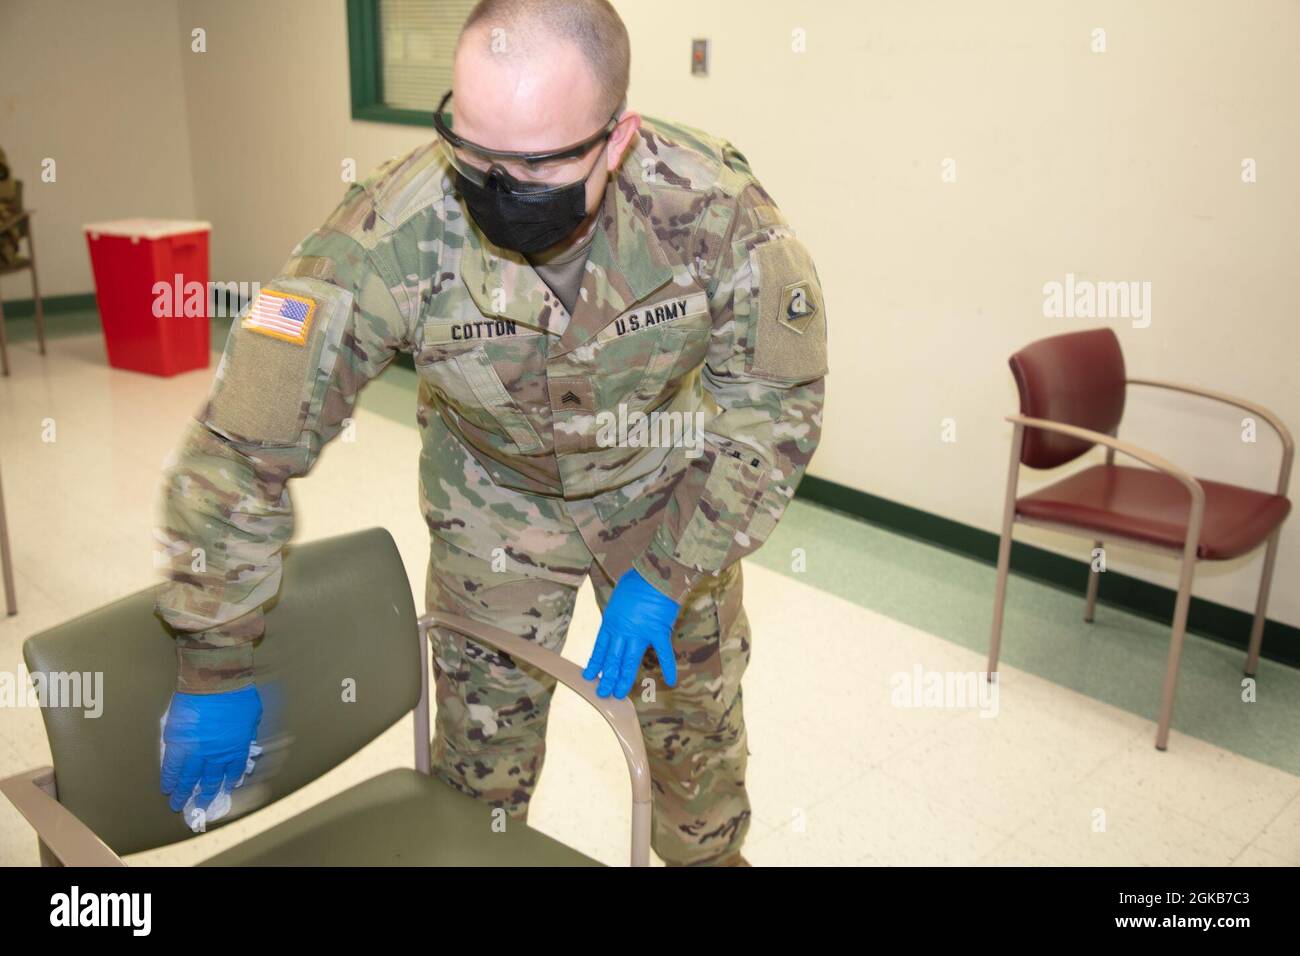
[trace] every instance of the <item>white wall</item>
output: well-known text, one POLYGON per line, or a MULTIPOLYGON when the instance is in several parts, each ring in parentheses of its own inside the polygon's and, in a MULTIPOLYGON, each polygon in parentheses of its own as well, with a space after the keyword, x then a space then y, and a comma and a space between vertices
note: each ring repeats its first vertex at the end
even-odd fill
POLYGON ((346 191, 341 168, 345 159, 355 160, 358 179, 381 162, 431 138, 433 129, 351 121, 345 1, 341 0, 179 0, 180 29, 187 34, 198 27, 206 31, 207 53, 188 53, 183 57, 184 89, 192 147, 195 189, 199 207, 213 224, 212 273, 228 281, 266 281, 285 263, 293 246, 324 220, 346 191))
MULTIPOLYGON (((1002 417, 1019 409, 1006 358, 1030 340, 1107 324, 1118 333, 1131 377, 1168 378, 1246 396, 1273 409, 1300 434, 1300 390, 1293 384, 1300 343, 1293 292, 1295 252, 1300 248, 1300 185, 1293 173, 1299 149, 1300 6, 1292 2, 1065 2, 929 0, 709 3, 692 0, 615 0, 634 39, 632 104, 725 134, 741 148, 814 253, 828 303, 831 355, 824 437, 811 473, 993 532, 999 529, 1011 427, 1002 417), (1069 273, 1091 280, 1151 281, 1153 316, 1144 330, 1127 320, 1045 319, 1042 286, 1069 273), (712 76, 705 81, 688 75, 689 41, 698 35, 713 39, 712 76), (1239 167, 1246 156, 1258 160, 1258 183, 1243 185, 1239 167), (1106 32, 1107 53, 1089 52, 1094 27, 1106 32), (941 182, 940 162, 956 159, 957 182, 941 182), (943 421, 955 419, 957 442, 940 441, 943 421), (806 53, 791 52, 795 29, 805 30, 806 53)), ((1149 447, 1200 476, 1275 490, 1280 445, 1263 426, 1256 445, 1241 442, 1241 413, 1134 387, 1119 436, 1149 447)), ((1263 554, 1198 569, 1197 595, 1252 611, 1263 554)), ((1300 524, 1293 519, 1282 538, 1270 611, 1274 618, 1300 624, 1300 524)), ((1176 564, 1145 552, 1114 548, 1110 567, 1176 588, 1176 564)), ((1091 546, 1083 540, 1025 529, 1017 538, 1082 558, 1091 546)), ((1058 479, 1022 469, 1023 490, 1058 479)))
MULTIPOLYGON (((89 292, 94 288, 82 223, 133 216, 194 218, 196 214, 185 100, 181 88, 181 53, 186 41, 178 32, 176 4, 157 0, 1 0, 0 5, 0 141, 18 178, 24 181, 24 205, 34 210, 42 295, 51 296, 89 292), (55 160, 55 182, 42 182, 42 162, 48 158, 55 160)), ((31 299, 30 274, 24 273, 0 279, 4 299, 31 299)))
MULTIPOLYGON (((752 0, 615 0, 634 38, 632 106, 725 134, 742 149, 814 253, 828 300, 832 349, 824 439, 811 473, 994 532, 999 526, 1011 427, 1002 418, 1018 407, 1006 357, 1037 337, 1105 324, 1118 332, 1133 376, 1175 379, 1252 397, 1300 430, 1300 390, 1288 386, 1299 351, 1289 267, 1300 244, 1300 184, 1292 173, 1299 150, 1300 5, 1284 0, 1158 0, 1073 4, 1058 0, 891 0, 887 2, 752 0), (1069 273, 1095 281, 1152 282, 1152 322, 1044 318, 1042 286, 1069 273), (713 39, 712 76, 688 75, 690 38, 713 39), (1248 156, 1258 161, 1259 182, 1243 185, 1239 165, 1248 156), (1105 29, 1108 52, 1090 53, 1093 28, 1105 29), (957 182, 940 181, 943 159, 956 160, 957 182), (956 443, 939 440, 945 418, 956 423, 956 443), (806 30, 806 53, 790 49, 795 28, 806 30)), ((352 157, 361 171, 430 137, 430 130, 350 120, 344 0, 155 1, 143 40, 167 64, 179 57, 184 90, 149 110, 167 125, 132 116, 128 131, 92 142, 104 113, 65 97, 44 99, 42 124, 66 139, 69 156, 109 154, 113 174, 87 190, 87 198, 126 212, 185 213, 186 154, 177 134, 188 123, 195 215, 214 221, 213 274, 226 280, 265 280, 341 197, 340 163, 352 157), (188 53, 189 30, 207 29, 208 53, 188 53)), ((1133 390, 1121 437, 1143 444, 1200 475, 1272 490, 1280 452, 1269 433, 1252 445, 1239 441, 1241 415, 1192 400, 1133 390)), ((1251 610, 1258 557, 1199 569, 1197 595, 1251 610)), ((1271 616, 1300 625, 1300 523, 1283 535, 1271 616)), ((1116 547, 1110 567, 1173 587, 1173 563, 1116 547)), ((1026 531, 1019 537, 1082 558, 1085 541, 1026 531)), ((56 20, 19 1, 23 22, 50 33, 56 20)), ((1057 477, 1025 473, 1022 489, 1057 477)), ((4 39, 0 62, 26 42, 4 39)), ((145 68, 120 64, 137 87, 145 68)))

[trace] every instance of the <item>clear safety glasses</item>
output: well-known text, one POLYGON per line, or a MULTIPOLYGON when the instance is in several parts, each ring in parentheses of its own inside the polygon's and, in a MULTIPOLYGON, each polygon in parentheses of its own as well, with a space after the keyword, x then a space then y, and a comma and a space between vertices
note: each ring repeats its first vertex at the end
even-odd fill
POLYGON ((554 150, 539 152, 497 150, 474 144, 456 134, 444 120, 444 111, 453 91, 448 89, 434 113, 434 123, 443 151, 453 168, 476 185, 485 186, 491 179, 497 187, 505 186, 512 192, 543 194, 559 191, 584 180, 586 176, 556 181, 557 177, 574 168, 573 160, 583 157, 593 146, 607 139, 612 133, 623 110, 622 103, 599 131, 582 142, 554 150))

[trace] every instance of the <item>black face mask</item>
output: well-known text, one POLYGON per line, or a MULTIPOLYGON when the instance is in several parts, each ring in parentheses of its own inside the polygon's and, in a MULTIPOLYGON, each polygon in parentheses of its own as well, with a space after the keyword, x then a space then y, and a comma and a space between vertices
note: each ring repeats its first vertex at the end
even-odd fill
POLYGON ((586 217, 586 183, 599 161, 581 180, 558 188, 537 192, 524 191, 527 185, 516 180, 498 166, 492 165, 481 186, 456 171, 457 189, 464 198, 476 224, 490 241, 500 247, 528 254, 545 250, 571 235, 586 217))

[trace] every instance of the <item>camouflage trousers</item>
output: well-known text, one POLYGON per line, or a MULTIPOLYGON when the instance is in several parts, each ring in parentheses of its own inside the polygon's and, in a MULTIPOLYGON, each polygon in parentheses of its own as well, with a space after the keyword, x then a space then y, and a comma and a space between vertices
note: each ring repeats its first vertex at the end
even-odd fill
MULTIPOLYGON (((669 865, 707 865, 738 852, 748 831, 751 811, 745 787, 747 748, 740 683, 750 655, 750 631, 742 603, 742 571, 739 562, 715 577, 706 576, 684 601, 672 635, 679 682, 668 689, 653 651, 648 651, 631 694, 645 742, 652 776, 652 849, 669 865), (654 695, 642 694, 645 678, 654 680, 654 695)), ((459 635, 437 628, 433 632, 436 714, 432 756, 433 773, 456 788, 524 820, 544 764, 548 712, 556 680, 459 635)), ((559 653, 564 645, 581 580, 589 573, 602 613, 615 585, 596 561, 569 583, 528 574, 528 567, 494 572, 491 562, 468 553, 434 535, 432 539, 425 605, 494 625, 559 653)))

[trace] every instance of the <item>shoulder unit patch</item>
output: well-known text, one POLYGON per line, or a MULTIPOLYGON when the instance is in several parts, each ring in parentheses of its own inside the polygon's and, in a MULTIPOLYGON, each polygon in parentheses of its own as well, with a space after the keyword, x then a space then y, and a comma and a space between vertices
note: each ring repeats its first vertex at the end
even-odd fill
POLYGON ((785 285, 782 294, 779 320, 794 331, 802 333, 819 310, 815 300, 808 279, 785 285))

